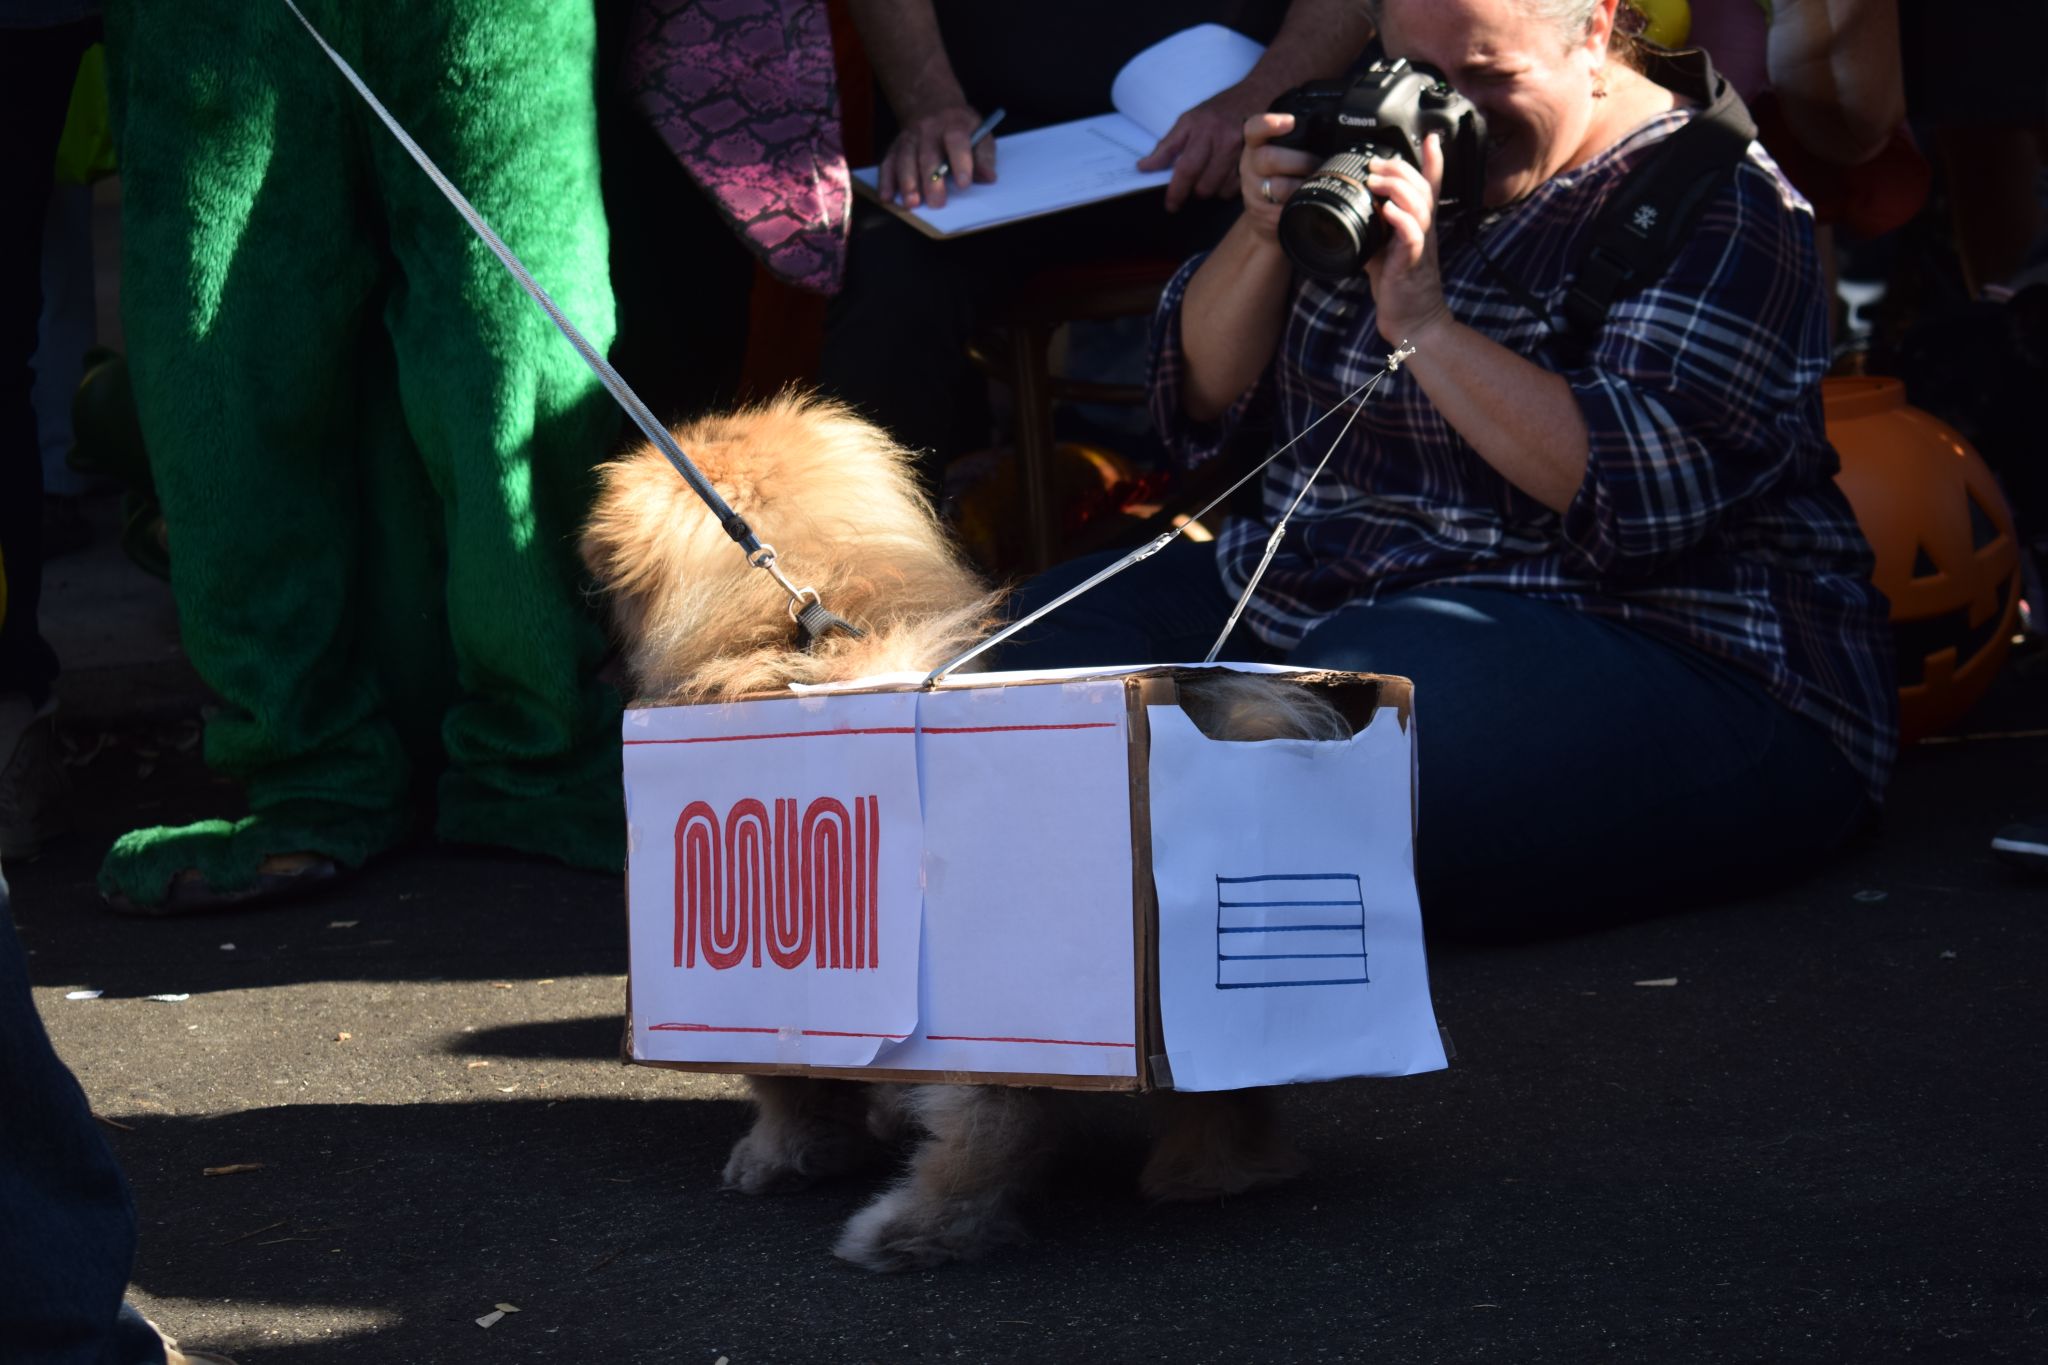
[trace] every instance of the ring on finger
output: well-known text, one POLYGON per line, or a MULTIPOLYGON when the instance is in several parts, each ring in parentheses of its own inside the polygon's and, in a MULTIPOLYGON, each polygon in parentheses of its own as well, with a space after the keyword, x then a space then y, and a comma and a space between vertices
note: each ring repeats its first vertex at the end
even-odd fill
POLYGON ((1270 204, 1277 202, 1273 195, 1271 178, 1262 178, 1261 187, 1261 194, 1265 201, 1270 204))

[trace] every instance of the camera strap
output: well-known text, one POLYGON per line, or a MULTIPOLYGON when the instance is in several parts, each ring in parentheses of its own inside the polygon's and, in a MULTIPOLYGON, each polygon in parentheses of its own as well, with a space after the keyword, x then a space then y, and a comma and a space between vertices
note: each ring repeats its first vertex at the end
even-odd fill
POLYGON ((1645 74, 1658 84, 1701 105, 1701 111, 1661 143, 1646 162, 1601 209, 1587 232, 1587 245, 1562 305, 1569 340, 1586 344, 1619 300, 1643 289, 1662 276, 1689 237, 1699 217, 1744 158, 1758 130, 1744 103, 1703 51, 1649 52, 1645 74))

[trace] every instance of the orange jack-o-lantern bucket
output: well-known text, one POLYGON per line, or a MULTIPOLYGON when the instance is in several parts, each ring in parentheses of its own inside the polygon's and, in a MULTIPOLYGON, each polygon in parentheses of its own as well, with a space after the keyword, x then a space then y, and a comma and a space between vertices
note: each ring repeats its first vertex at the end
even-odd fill
POLYGON ((1985 691, 2006 657, 2016 622, 2020 591, 2020 554, 2009 509, 1989 467, 1954 429, 1906 402, 1904 385, 1894 378, 1842 377, 1823 381, 1827 435, 1842 459, 1838 480, 1875 552, 1874 582, 1889 598, 1898 660, 1902 740, 1909 742, 1952 726, 1985 691))

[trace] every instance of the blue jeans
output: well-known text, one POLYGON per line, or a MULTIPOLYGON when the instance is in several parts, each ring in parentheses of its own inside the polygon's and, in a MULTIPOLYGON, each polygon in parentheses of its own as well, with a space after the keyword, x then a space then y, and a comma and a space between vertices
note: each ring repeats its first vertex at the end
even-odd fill
MULTIPOLYGON (((1241 625, 1220 657, 1401 675, 1415 682, 1420 804, 1416 876, 1426 924, 1433 933, 1512 938, 1656 912, 1706 896, 1738 893, 1802 868, 1843 844, 1865 818, 1869 804, 1858 775, 1819 727, 1781 705, 1751 676, 1696 652, 1570 607, 1503 591, 1444 586, 1416 590, 1341 611, 1282 657, 1241 625)), ((1215 569, 1213 547, 1182 540, 1071 603, 1005 646, 997 665, 1009 669, 1203 658, 1232 606, 1215 569)), ((1106 565, 1112 554, 1060 566, 1021 588, 1011 611, 1019 618, 1106 565)))
POLYGON ((14 927, 5 879, 0 876, 0 1355, 13 1365, 163 1365, 161 1337, 122 1301, 136 1247, 136 1218, 127 1185, 76 1081, 51 1046, 30 994, 25 958, 14 927))

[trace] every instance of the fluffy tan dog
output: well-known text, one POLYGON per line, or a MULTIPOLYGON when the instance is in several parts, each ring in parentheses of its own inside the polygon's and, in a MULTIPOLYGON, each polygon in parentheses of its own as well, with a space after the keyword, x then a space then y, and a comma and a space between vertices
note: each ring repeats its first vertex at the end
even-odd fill
MULTIPOLYGON (((663 456, 651 446, 607 466, 583 543, 584 559, 609 591, 638 696, 655 704, 730 699, 815 682, 932 668, 984 637, 999 619, 1000 600, 962 562, 916 485, 909 456, 876 428, 830 402, 789 396, 676 429, 677 439, 730 504, 769 542, 798 586, 815 586, 826 605, 867 632, 857 639, 834 633, 806 652, 786 609, 787 595, 745 558, 663 456)), ((834 1250, 870 1270, 893 1270, 972 1258, 1022 1236, 1016 1205, 1063 1136, 1104 1100, 1025 1088, 944 1086, 891 1087, 855 1082, 756 1077, 757 1120, 727 1161, 725 1184, 750 1193, 792 1189, 871 1163, 907 1122, 923 1132, 903 1179, 851 1220, 834 1250)), ((1154 1096, 1160 1133, 1139 1180, 1146 1195, 1161 1200, 1205 1200, 1289 1178, 1300 1165, 1275 1128, 1268 1095, 1258 1092, 1154 1096)), ((1302 689, 1247 675, 1219 674, 1187 685, 1187 707, 1199 727, 1219 738, 1345 738, 1351 731, 1336 710, 1302 689)))

